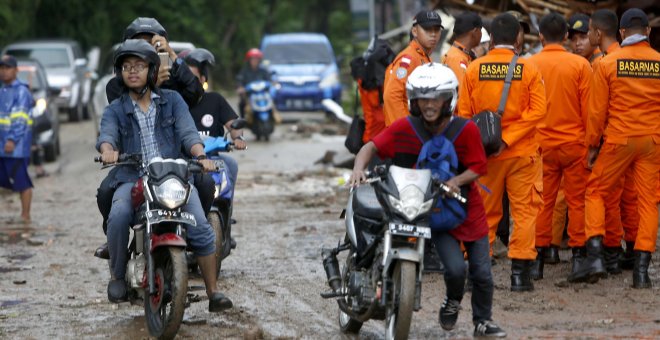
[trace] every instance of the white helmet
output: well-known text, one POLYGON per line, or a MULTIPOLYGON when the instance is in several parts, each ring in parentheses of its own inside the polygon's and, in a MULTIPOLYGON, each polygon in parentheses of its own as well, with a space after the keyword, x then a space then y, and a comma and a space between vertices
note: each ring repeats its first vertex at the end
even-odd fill
POLYGON ((457 101, 457 93, 458 81, 453 71, 449 68, 439 63, 432 62, 419 66, 411 73, 407 79, 406 88, 407 96, 411 104, 411 114, 412 112, 412 101, 421 98, 433 99, 442 97, 445 101, 441 114, 445 116, 453 114, 457 101))

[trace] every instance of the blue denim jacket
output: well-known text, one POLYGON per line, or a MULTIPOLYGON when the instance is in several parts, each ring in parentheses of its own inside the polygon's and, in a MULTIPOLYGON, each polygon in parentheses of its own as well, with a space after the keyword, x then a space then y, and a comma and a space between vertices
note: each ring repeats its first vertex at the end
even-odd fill
MULTIPOLYGON (((176 91, 161 89, 157 92, 161 97, 153 99, 156 105, 156 128, 155 133, 160 152, 163 158, 179 158, 186 155, 190 156, 190 150, 194 144, 203 144, 188 108, 183 99, 176 91)), ((126 91, 122 96, 116 99, 105 109, 101 120, 100 133, 95 148, 100 151, 101 143, 109 143, 121 154, 141 154, 140 126, 134 114, 133 102, 126 91)), ((122 183, 133 182, 140 178, 136 168, 128 166, 121 166, 116 169, 114 177, 110 184, 113 188, 122 183)))

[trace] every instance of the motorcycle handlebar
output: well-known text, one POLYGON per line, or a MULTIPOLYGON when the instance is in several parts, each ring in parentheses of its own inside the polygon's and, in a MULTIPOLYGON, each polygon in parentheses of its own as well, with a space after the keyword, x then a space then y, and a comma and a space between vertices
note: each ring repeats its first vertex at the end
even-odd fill
POLYGON ((462 203, 466 203, 467 202, 467 198, 463 197, 460 192, 458 192, 452 191, 450 187, 443 182, 438 180, 434 180, 435 183, 441 195, 446 195, 455 199, 462 203))

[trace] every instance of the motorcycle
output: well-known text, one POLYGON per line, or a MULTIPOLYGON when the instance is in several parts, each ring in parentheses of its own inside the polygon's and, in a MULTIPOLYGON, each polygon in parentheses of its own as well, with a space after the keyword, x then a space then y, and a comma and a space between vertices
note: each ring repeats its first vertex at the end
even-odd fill
MULTIPOLYGON (((127 283, 128 299, 133 304, 143 303, 146 321, 149 332, 153 337, 169 339, 174 338, 180 327, 185 309, 188 287, 188 270, 185 252, 187 243, 185 225, 197 226, 194 215, 181 210, 188 200, 191 190, 188 180, 190 173, 202 171, 202 166, 196 162, 182 159, 163 159, 157 156, 147 164, 143 163, 140 155, 120 155, 118 162, 108 166, 134 166, 139 168, 143 174, 136 182, 131 191, 132 206, 135 212, 134 219, 130 226, 132 235, 128 250, 129 254, 125 279, 127 283)), ((101 162, 100 157, 96 157, 95 162, 101 162)))
MULTIPOLYGON (((215 192, 213 202, 207 218, 214 230, 216 237, 216 256, 217 276, 220 276, 222 262, 236 246, 231 237, 231 225, 234 223, 232 218, 234 185, 228 172, 229 170, 222 159, 218 155, 222 152, 232 152, 234 143, 227 140, 228 131, 224 137, 208 137, 204 138, 204 150, 207 155, 208 159, 213 160, 217 170, 209 173, 215 181, 215 192)), ((236 119, 231 125, 230 129, 235 130, 244 128, 246 124, 245 120, 241 119, 236 119)))
POLYGON ((407 169, 396 166, 377 165, 367 176, 370 185, 362 185, 351 189, 347 206, 341 217, 345 218, 346 233, 343 242, 335 248, 322 250, 323 264, 331 291, 320 295, 325 299, 336 298, 339 309, 339 326, 343 333, 358 333, 364 322, 370 319, 385 320, 386 339, 407 339, 413 312, 421 309, 421 279, 426 240, 431 238, 431 229, 429 225, 431 210, 439 196, 451 193, 447 186, 432 178, 430 170, 407 169), (348 253, 344 264, 340 271, 337 255, 347 249, 348 253))
POLYGON ((270 136, 273 132, 275 123, 273 113, 273 102, 270 90, 271 85, 270 81, 260 80, 248 83, 245 87, 249 107, 252 117, 249 126, 252 132, 256 137, 259 142, 262 138, 266 141, 269 141, 270 136))

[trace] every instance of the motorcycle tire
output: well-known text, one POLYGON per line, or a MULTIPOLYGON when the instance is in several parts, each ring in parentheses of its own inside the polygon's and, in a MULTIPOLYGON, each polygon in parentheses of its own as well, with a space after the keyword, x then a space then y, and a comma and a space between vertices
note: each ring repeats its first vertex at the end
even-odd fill
MULTIPOLYGON (((344 333, 354 334, 358 334, 363 324, 364 323, 352 318, 347 314, 340 309, 342 308, 338 308, 338 319, 340 330, 344 333)), ((348 264, 343 267, 342 273, 342 289, 346 290, 348 281, 348 264)), ((347 262, 349 261, 348 259, 352 258, 353 253, 352 250, 347 258, 347 262)), ((352 302, 347 300, 346 302, 348 306, 353 305, 350 303, 352 302)))
POLYGON ((154 260, 154 281, 157 293, 151 296, 146 291, 144 302, 145 317, 150 335, 159 339, 173 339, 176 335, 181 325, 184 313, 187 294, 187 289, 188 273, 184 249, 180 248, 166 247, 157 250, 152 256, 154 260))
POLYGON ((392 279, 393 283, 391 292, 389 292, 391 301, 387 311, 386 326, 386 334, 385 338, 389 340, 404 340, 408 338, 415 301, 415 284, 416 268, 415 263, 408 261, 400 261, 396 262, 392 275, 392 279))
POLYGON ((227 239, 225 233, 225 228, 223 220, 217 212, 213 211, 208 214, 207 218, 213 229, 215 236, 215 240, 216 250, 215 254, 216 258, 216 268, 217 278, 221 277, 220 276, 222 261, 224 258, 225 249, 227 246, 227 239))

